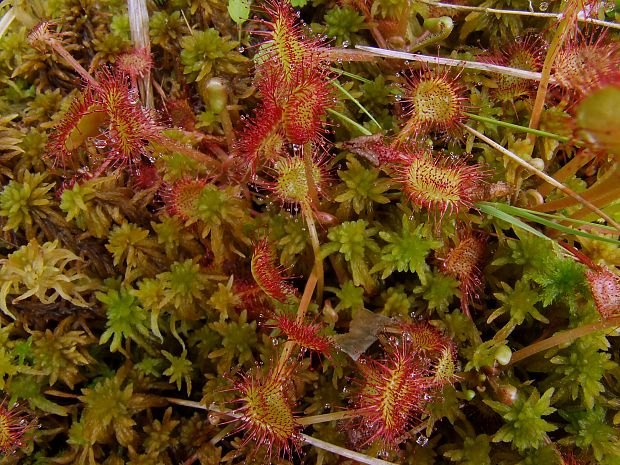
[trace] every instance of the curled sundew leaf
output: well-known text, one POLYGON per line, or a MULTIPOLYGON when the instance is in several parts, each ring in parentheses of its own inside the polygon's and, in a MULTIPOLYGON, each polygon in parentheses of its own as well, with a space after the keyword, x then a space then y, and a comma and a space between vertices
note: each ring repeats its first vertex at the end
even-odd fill
POLYGON ((282 274, 282 267, 275 265, 275 255, 266 237, 256 244, 251 263, 251 268, 252 274, 256 282, 263 291, 272 298, 280 302, 285 302, 294 297, 298 294, 297 290, 292 286, 286 282, 286 278, 282 274))
POLYGON ((291 368, 273 369, 263 376, 251 375, 244 375, 236 384, 235 388, 241 395, 238 401, 242 405, 233 412, 242 420, 237 431, 245 431, 243 445, 250 445, 254 448, 263 444, 266 448, 269 456, 290 456, 291 450, 297 445, 300 426, 293 414, 290 390, 282 388, 290 382, 291 368))

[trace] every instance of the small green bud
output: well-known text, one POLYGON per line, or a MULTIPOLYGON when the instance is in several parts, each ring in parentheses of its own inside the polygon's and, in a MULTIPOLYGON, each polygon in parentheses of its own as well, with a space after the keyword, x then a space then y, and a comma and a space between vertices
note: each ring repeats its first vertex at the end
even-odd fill
POLYGON ((210 107, 214 113, 219 114, 224 111, 228 102, 228 91, 223 80, 219 78, 212 78, 207 80, 203 87, 202 95, 204 100, 210 107))
POLYGON ((469 401, 473 400, 476 394, 475 391, 469 389, 463 391, 464 399, 468 401, 469 401))
POLYGON ((512 353, 509 347, 505 345, 500 345, 502 346, 499 346, 495 353, 495 360, 501 365, 506 365, 510 362, 512 353))

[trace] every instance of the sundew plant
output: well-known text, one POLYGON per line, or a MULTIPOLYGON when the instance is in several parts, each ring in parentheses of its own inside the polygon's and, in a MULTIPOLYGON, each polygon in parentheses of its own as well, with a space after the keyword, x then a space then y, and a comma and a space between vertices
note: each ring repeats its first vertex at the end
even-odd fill
POLYGON ((0 7, 0 462, 7 465, 346 465, 350 464, 577 465, 620 465, 620 157, 620 11, 615 3, 596 0, 470 0, 446 3, 428 0, 5 0, 0 7))

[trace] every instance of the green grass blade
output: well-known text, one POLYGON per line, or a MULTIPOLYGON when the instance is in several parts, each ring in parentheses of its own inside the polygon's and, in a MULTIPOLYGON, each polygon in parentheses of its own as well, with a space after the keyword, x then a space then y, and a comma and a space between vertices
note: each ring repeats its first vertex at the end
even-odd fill
POLYGON ((345 71, 334 67, 330 67, 329 69, 341 75, 343 75, 360 81, 366 83, 368 83, 373 82, 372 81, 356 74, 345 71))
POLYGON ((476 121, 483 122, 499 126, 507 127, 521 132, 530 133, 536 135, 551 138, 563 142, 568 142, 570 138, 545 131, 530 128, 498 120, 492 119, 494 118, 485 117, 466 112, 463 113, 471 119, 476 121))
MULTIPOLYGON (((564 216, 565 215, 554 214, 543 212, 536 211, 532 211, 527 209, 521 209, 536 215, 553 219, 560 221, 564 221, 579 225, 594 227, 598 229, 602 229, 607 230, 612 234, 616 234, 616 229, 610 226, 598 224, 583 220, 579 220, 564 216)), ((512 207, 515 208, 520 208, 518 207, 512 207)))
POLYGON ((340 92, 344 94, 347 98, 353 102, 375 123, 380 130, 382 130, 381 126, 376 120, 366 109, 362 104, 343 87, 335 80, 330 82, 341 91, 340 92))
POLYGON ((476 207, 481 211, 489 215, 507 222, 513 226, 523 229, 541 238, 548 240, 552 240, 541 232, 512 215, 496 208, 496 204, 485 202, 477 202, 476 207))
POLYGON ((574 229, 548 220, 539 216, 533 212, 520 208, 498 203, 492 203, 480 202, 477 206, 490 206, 508 215, 521 217, 548 227, 565 233, 603 242, 611 243, 616 245, 620 245, 620 241, 605 237, 592 234, 578 229, 574 229))
POLYGON ((369 130, 362 126, 360 124, 335 110, 327 108, 327 111, 335 116, 344 122, 354 127, 361 133, 368 136, 373 135, 369 130))

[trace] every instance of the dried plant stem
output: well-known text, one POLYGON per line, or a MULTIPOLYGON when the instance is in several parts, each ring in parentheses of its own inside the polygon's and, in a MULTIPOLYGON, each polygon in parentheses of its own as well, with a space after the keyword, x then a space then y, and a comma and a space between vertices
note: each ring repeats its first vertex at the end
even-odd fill
POLYGON ((13 21, 16 17, 15 11, 13 7, 10 7, 2 17, 0 20, 0 38, 2 38, 10 26, 13 21))
POLYGON ((234 424, 230 424, 226 426, 215 435, 209 441, 210 444, 214 445, 227 436, 235 429, 235 425, 234 424))
POLYGON ((79 399, 80 396, 78 395, 73 394, 51 389, 44 391, 44 394, 49 395, 66 398, 79 399))
POLYGON ((47 41, 47 44, 60 56, 91 86, 95 89, 100 89, 100 85, 80 63, 63 47, 61 43, 51 36, 47 41))
POLYGON ((369 465, 396 465, 394 463, 375 458, 359 453, 347 449, 301 433, 300 437, 303 441, 320 449, 357 461, 357 462, 369 465))
POLYGON ((422 62, 446 66, 480 70, 532 80, 540 80, 542 76, 541 73, 528 71, 520 69, 472 61, 454 59, 432 56, 417 54, 378 48, 365 46, 357 45, 357 49, 369 52, 382 57, 422 62))
MULTIPOLYGON (((600 205, 604 206, 606 201, 615 200, 618 196, 618 175, 620 175, 620 161, 616 161, 612 166, 610 170, 606 173, 604 178, 600 179, 596 183, 580 194, 583 197, 587 197, 587 199, 600 205)), ((552 211, 571 206, 577 203, 574 198, 561 198, 561 199, 535 206, 532 209, 536 211, 545 212, 552 211)))
MULTIPOLYGON (((533 106, 529 124, 529 128, 537 129, 539 125, 542 112, 546 98, 548 86, 550 82, 551 72, 553 66, 557 55, 569 31, 569 26, 574 20, 573 15, 563 15, 555 30, 555 33, 548 48, 541 73, 541 78, 538 86, 535 100, 533 106)), ((533 148, 536 137, 534 134, 529 134, 528 140, 533 148)), ((565 8, 570 8, 570 5, 566 5, 565 8)))
POLYGON ((314 169, 314 162, 312 158, 313 149, 312 147, 312 143, 308 142, 302 146, 302 154, 304 163, 306 182, 308 190, 308 195, 310 202, 311 207, 318 208, 318 191, 314 177, 313 173, 314 169))
MULTIPOLYGON (((393 463, 378 459, 356 452, 350 450, 313 437, 305 434, 301 434, 297 437, 303 441, 320 449, 337 454, 343 457, 349 458, 361 463, 371 465, 398 465, 393 463)), ((225 410, 212 406, 208 410, 218 413, 237 419, 243 418, 242 416, 231 411, 225 410)), ((306 423, 310 425, 314 423, 306 423)))
MULTIPOLYGON (((580 169, 593 159, 595 155, 589 152, 582 151, 578 153, 567 163, 564 166, 554 173, 552 177, 559 182, 564 182, 572 176, 576 174, 579 169, 580 169)), ((552 192, 553 188, 550 184, 544 184, 537 189, 540 194, 544 197, 548 195, 552 192)))
POLYGON ((335 47, 331 48, 320 48, 319 51, 326 56, 329 61, 339 63, 343 61, 352 62, 372 62, 376 61, 376 55, 370 53, 348 48, 342 48, 335 47))
POLYGON ((165 397, 165 399, 169 402, 174 404, 201 410, 211 410, 211 408, 209 408, 203 404, 199 402, 192 401, 184 399, 175 398, 171 397, 165 397))
POLYGON ((478 131, 466 125, 461 125, 464 129, 485 142, 516 163, 527 170, 576 200, 587 208, 601 217, 620 232, 620 225, 605 213, 589 201, 584 198, 553 178, 494 141, 478 131))
MULTIPOLYGON (((310 304, 315 287, 317 284, 317 277, 313 271, 310 275, 306 283, 299 305, 296 318, 296 322, 303 322, 305 315, 310 304)), ((291 354, 297 343, 293 341, 287 341, 284 345, 276 366, 274 370, 277 373, 281 371, 290 358, 291 354)))
POLYGON ((324 284, 324 271, 323 260, 320 249, 320 243, 312 211, 308 206, 302 205, 302 211, 307 225, 314 256, 314 266, 313 275, 316 275, 317 283, 316 302, 319 303, 322 301, 322 297, 324 284))
POLYGON ((226 141, 229 151, 232 151, 235 143, 235 134, 232 122, 228 108, 225 106, 223 110, 220 114, 220 120, 225 137, 226 141))
MULTIPOLYGON (((149 19, 146 0, 128 0, 128 13, 130 25, 130 29, 132 41, 135 49, 145 49, 150 55, 149 19)), ((141 79, 139 85, 140 92, 143 103, 148 108, 154 108, 153 88, 151 82, 151 75, 149 70, 141 79)))
MULTIPOLYGON (((511 10, 473 6, 461 5, 438 2, 430 0, 419 0, 423 3, 438 7, 466 11, 477 11, 489 14, 497 14, 514 15, 535 17, 561 19, 564 15, 562 13, 540 12, 517 10, 511 10)), ((620 24, 613 22, 601 20, 593 18, 577 17, 578 21, 616 29, 620 29, 620 24)))
POLYGON ((515 364, 526 358, 556 346, 572 342, 579 338, 590 334, 595 331, 604 330, 620 326, 620 316, 616 316, 611 318, 600 321, 557 333, 546 339, 534 343, 513 353, 509 365, 515 364))
POLYGON ((195 463, 199 458, 197 453, 194 453, 194 454, 184 461, 182 465, 191 465, 195 463))
POLYGON ((299 418, 297 420, 298 423, 304 426, 340 420, 359 416, 363 413, 358 410, 345 410, 326 414, 316 415, 299 418))

